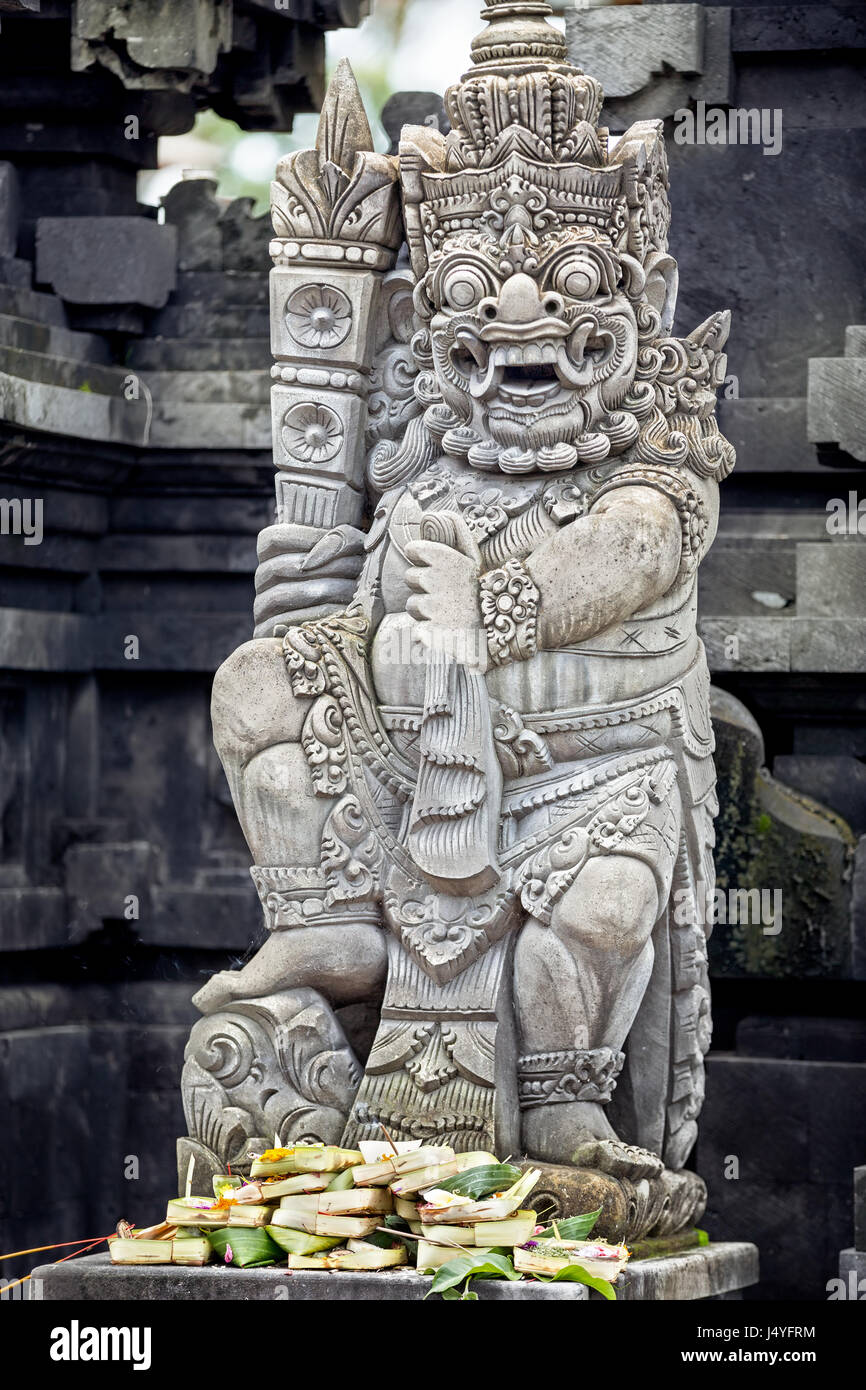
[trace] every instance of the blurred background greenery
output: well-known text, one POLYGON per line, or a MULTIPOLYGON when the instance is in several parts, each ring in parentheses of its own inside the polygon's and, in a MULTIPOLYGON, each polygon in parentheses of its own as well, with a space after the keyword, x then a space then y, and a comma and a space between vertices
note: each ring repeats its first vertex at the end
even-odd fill
MULTIPOLYGON (((349 58, 362 89, 377 149, 388 150, 388 140, 377 118, 388 97, 400 89, 442 92, 469 66, 469 43, 483 26, 479 18, 483 0, 374 0, 371 15, 358 28, 339 31, 326 35, 328 72, 342 56, 349 58)), ((141 174, 139 198, 156 206, 171 186, 182 178, 185 171, 207 172, 217 179, 220 198, 253 197, 257 214, 268 210, 270 180, 279 157, 292 150, 313 145, 318 118, 316 114, 296 116, 291 133, 249 133, 210 111, 198 116, 194 128, 186 135, 159 140, 160 169, 141 174)), ((566 0, 559 0, 557 8, 564 9, 566 0)))

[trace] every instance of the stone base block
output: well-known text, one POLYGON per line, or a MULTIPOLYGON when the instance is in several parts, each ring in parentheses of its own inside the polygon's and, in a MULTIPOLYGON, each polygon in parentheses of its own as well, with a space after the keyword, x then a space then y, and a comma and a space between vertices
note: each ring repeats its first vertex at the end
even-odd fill
MULTIPOLYGON (((168 1266, 113 1267, 106 1253, 64 1264, 43 1266, 34 1270, 29 1286, 31 1299, 42 1301, 189 1301, 236 1300, 249 1301, 420 1301, 429 1291, 431 1278, 405 1269, 375 1273, 298 1271, 288 1277, 283 1267, 235 1271, 216 1264, 199 1268, 168 1266)), ((718 1298, 754 1284, 758 1278, 758 1250, 752 1243, 717 1243, 665 1258, 636 1261, 622 1272, 616 1287, 619 1301, 680 1301, 718 1298)), ((481 1301, 596 1301, 602 1297, 579 1284, 492 1281, 480 1280, 474 1286, 481 1301)))

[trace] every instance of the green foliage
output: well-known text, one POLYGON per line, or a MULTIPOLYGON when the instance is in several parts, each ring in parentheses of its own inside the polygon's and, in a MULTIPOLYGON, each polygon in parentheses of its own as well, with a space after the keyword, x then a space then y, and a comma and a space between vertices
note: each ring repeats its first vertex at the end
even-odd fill
POLYGON ((601 1213, 601 1207, 593 1212, 557 1221, 555 1231, 552 1225, 536 1235, 534 1239, 545 1240, 557 1238, 557 1232, 559 1240, 581 1240, 587 1237, 595 1225, 601 1213))
POLYGON ((551 1276, 539 1274, 535 1276, 540 1282, 576 1282, 584 1284, 600 1293, 604 1298, 610 1301, 616 1301, 616 1295, 613 1285, 609 1281, 592 1276, 580 1265, 575 1263, 564 1267, 555 1274, 551 1276))
POLYGON ((523 1276, 515 1270, 511 1259, 505 1250, 494 1248, 455 1257, 435 1271, 431 1288, 428 1294, 439 1293, 447 1300, 460 1299, 466 1301, 476 1300, 478 1295, 469 1290, 469 1280, 474 1277, 481 1278, 503 1278, 516 1282, 523 1276), (463 1284, 463 1289, 459 1292, 457 1286, 463 1284))
POLYGON ((273 1264, 282 1258, 282 1252, 263 1228, 224 1227, 206 1231, 207 1239, 218 1258, 234 1267, 247 1268, 256 1268, 273 1264), (231 1259, 225 1260, 230 1247, 231 1259))
POLYGON ((521 1170, 511 1164, 488 1164, 469 1169, 443 1181, 436 1183, 436 1188, 475 1200, 479 1200, 496 1192, 504 1193, 521 1178, 521 1170))

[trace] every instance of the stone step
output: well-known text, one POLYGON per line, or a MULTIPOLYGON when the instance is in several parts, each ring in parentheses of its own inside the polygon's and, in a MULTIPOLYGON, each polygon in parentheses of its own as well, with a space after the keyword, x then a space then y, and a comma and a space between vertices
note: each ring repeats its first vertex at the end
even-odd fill
POLYGON ((257 368, 270 369, 271 357, 268 333, 261 336, 247 338, 231 337, 198 337, 186 338, 160 336, 132 341, 129 345, 126 356, 126 364, 133 369, 162 371, 183 370, 209 371, 214 370, 253 370, 257 368))
POLYGON ((184 304, 170 304, 156 313, 150 321, 150 333, 181 337, 268 337, 270 332, 269 310, 266 305, 221 308, 221 302, 199 302, 184 304))
POLYGON ((0 313, 0 346, 17 348, 25 351, 62 357, 70 360, 108 365, 112 363, 111 353, 105 340, 98 335, 0 313))
POLYGON ((269 405, 271 380, 269 371, 263 369, 238 371, 203 371, 191 370, 142 372, 141 379, 151 392, 155 408, 160 403, 205 403, 209 402, 269 405))
POLYGON ((67 327, 67 318, 65 308, 61 300, 55 295, 0 283, 0 313, 63 327, 67 327))

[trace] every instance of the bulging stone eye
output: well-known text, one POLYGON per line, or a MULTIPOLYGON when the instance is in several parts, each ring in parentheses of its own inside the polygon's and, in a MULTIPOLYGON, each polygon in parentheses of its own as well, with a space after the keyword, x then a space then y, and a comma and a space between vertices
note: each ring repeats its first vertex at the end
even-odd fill
POLYGON ((572 299, 583 300, 593 298, 599 291, 601 277, 598 266, 587 257, 571 257, 560 264, 553 277, 553 287, 562 294, 572 299))
POLYGON ((475 307, 481 299, 491 292, 481 273, 469 267, 460 267, 455 269, 445 277, 443 285, 444 296, 448 304, 455 310, 464 311, 475 307))

